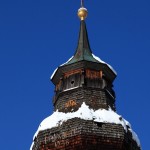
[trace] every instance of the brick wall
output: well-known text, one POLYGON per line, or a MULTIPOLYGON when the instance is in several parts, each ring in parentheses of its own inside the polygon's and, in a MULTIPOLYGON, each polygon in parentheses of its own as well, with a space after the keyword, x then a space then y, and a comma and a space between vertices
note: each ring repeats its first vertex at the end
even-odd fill
POLYGON ((130 132, 128 130, 127 134, 122 126, 122 125, 106 123, 99 123, 92 121, 84 120, 77 118, 73 118, 56 127, 42 131, 40 131, 36 139, 34 139, 34 145, 32 150, 140 150, 136 143, 132 138, 132 136, 130 132))
POLYGON ((115 100, 110 97, 104 89, 102 90, 103 89, 90 88, 80 87, 75 89, 74 89, 59 93, 55 98, 54 103, 55 110, 57 110, 57 109, 62 112, 70 112, 72 109, 72 111, 76 111, 82 104, 84 101, 90 108, 94 108, 92 109, 96 110, 100 108, 108 109, 110 105, 110 107, 114 110, 115 110, 115 100), (68 107, 66 107, 67 102, 72 100, 77 104, 73 106, 71 104, 70 108, 67 104, 68 107))

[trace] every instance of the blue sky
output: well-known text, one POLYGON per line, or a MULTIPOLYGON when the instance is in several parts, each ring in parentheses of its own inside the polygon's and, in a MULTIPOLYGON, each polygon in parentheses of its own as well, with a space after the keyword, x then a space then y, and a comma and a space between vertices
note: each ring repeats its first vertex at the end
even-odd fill
MULTIPOLYGON (((28 150, 32 142, 32 138, 42 120, 51 114, 53 110, 52 101, 54 93, 54 87, 49 78, 55 68, 69 59, 74 53, 76 47, 80 22, 76 14, 80 4, 80 0, 52 0, 12 0, 0 1, 0 103, 0 124, 1 134, 0 139, 1 145, 1 149, 6 150, 28 150)), ((117 96, 116 100, 117 112, 130 122, 134 131, 139 135, 143 150, 149 150, 149 142, 150 128, 149 118, 150 111, 149 107, 150 103, 149 93, 150 87, 150 57, 150 1, 130 0, 123 1, 115 0, 92 0, 85 0, 85 5, 89 12, 88 18, 86 20, 90 43, 93 53, 98 56, 103 60, 111 64, 118 74, 117 78, 114 82, 114 88, 117 96)))

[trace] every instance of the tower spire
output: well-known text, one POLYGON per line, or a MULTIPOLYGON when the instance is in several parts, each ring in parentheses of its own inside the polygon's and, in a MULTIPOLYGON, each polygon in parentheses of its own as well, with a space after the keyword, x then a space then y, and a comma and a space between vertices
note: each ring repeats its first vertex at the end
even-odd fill
POLYGON ((79 17, 81 21, 80 22, 80 27, 78 41, 77 48, 75 52, 74 57, 65 65, 69 64, 84 60, 88 61, 97 62, 98 62, 92 55, 92 51, 90 47, 88 36, 88 34, 86 26, 85 20, 88 14, 88 12, 86 8, 84 6, 84 0, 81 0, 81 6, 78 10, 78 17, 79 17))

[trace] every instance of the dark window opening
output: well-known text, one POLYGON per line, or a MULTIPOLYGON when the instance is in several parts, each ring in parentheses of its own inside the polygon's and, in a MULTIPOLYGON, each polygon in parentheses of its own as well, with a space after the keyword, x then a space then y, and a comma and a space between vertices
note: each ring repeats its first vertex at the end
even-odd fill
POLYGON ((102 128, 103 127, 103 123, 97 122, 96 121, 97 126, 102 128))
POLYGON ((71 84, 74 84, 74 81, 71 81, 71 84))

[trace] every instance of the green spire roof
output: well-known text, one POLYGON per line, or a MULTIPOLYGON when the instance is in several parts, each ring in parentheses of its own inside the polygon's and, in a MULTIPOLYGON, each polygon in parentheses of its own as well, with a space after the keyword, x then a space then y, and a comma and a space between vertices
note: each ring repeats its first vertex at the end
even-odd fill
POLYGON ((71 64, 79 61, 85 60, 87 61, 98 62, 92 55, 92 53, 89 42, 88 37, 86 26, 86 24, 84 20, 81 20, 80 25, 80 29, 78 43, 76 51, 72 59, 67 63, 65 65, 71 64))

